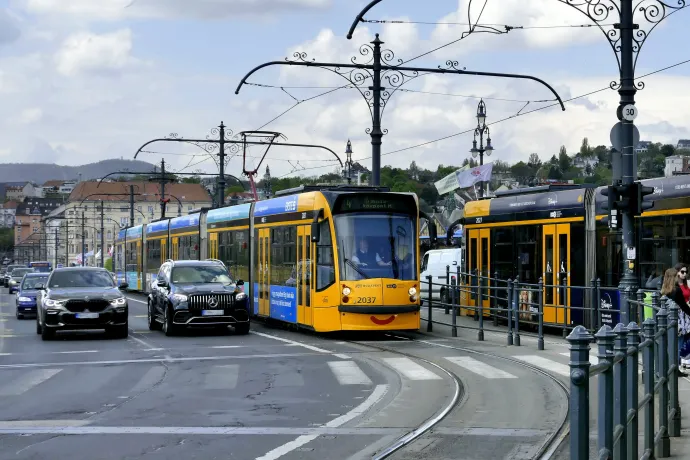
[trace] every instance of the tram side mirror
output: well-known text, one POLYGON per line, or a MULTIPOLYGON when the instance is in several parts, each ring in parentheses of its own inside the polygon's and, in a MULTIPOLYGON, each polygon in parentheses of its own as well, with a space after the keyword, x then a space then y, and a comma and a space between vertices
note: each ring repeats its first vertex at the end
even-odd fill
POLYGON ((315 222, 311 224, 311 241, 314 243, 319 243, 320 239, 320 232, 319 223, 315 222))

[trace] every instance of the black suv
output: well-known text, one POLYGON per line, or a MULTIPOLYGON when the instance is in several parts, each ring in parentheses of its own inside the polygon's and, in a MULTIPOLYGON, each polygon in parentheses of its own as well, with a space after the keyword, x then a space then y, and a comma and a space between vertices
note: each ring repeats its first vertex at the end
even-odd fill
POLYGON ((247 296, 240 288, 245 284, 242 280, 234 282, 224 264, 217 260, 193 261, 176 261, 168 260, 161 266, 158 276, 151 284, 151 292, 148 299, 148 322, 150 330, 162 330, 168 336, 173 335, 183 327, 212 327, 224 330, 230 325, 234 327, 237 334, 247 334, 250 328, 249 315, 249 304, 247 296))
POLYGON ((105 329, 107 333, 117 338, 126 338, 128 334, 128 305, 127 300, 120 290, 129 287, 125 284, 118 287, 106 269, 93 267, 72 267, 55 269, 50 275, 45 285, 36 286, 40 293, 37 298, 37 333, 42 335, 43 341, 52 338, 57 330, 105 329))

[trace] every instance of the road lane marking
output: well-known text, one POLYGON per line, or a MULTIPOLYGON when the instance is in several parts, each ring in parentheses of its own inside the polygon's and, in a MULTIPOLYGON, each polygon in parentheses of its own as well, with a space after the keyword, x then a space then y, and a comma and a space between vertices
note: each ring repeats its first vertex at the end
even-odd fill
POLYGON ((0 396, 17 396, 22 394, 34 387, 44 382, 60 372, 61 372, 61 369, 43 369, 41 370, 34 370, 16 379, 11 383, 0 388, 0 396))
POLYGON ((354 361, 330 361, 328 365, 338 381, 342 385, 369 385, 373 383, 354 361))
POLYGON ((146 301, 144 301, 130 297, 127 297, 128 300, 132 301, 146 305, 148 305, 148 302, 146 301))
POLYGON ((442 377, 420 365, 408 358, 384 358, 383 360, 390 366, 407 378, 411 380, 442 380, 442 377))
POLYGON ((333 352, 328 350, 296 341, 279 337, 272 335, 254 331, 249 331, 253 334, 279 341, 295 345, 296 346, 300 346, 316 352, 324 353, 333 354, 333 352))
POLYGON ((34 363, 12 364, 0 365, 0 369, 33 368, 39 368, 55 366, 82 366, 105 365, 132 364, 159 363, 198 361, 216 361, 238 359, 274 358, 289 357, 320 356, 313 353, 286 353, 284 354, 266 354, 230 356, 182 357, 178 358, 166 357, 143 359, 111 360, 95 361, 83 361, 52 363, 34 363))
MULTIPOLYGON (((358 406, 347 413, 325 424, 323 428, 337 428, 346 423, 363 414, 381 400, 388 390, 388 385, 378 385, 367 399, 358 406)), ((313 434, 309 435, 304 435, 300 436, 294 440, 289 442, 270 451, 263 456, 257 458, 256 460, 275 460, 318 438, 319 434, 313 434)))
POLYGON ((221 365, 213 366, 209 374, 206 375, 204 384, 204 388, 208 390, 226 390, 234 389, 237 384, 239 373, 239 365, 235 364, 229 365, 221 365))
POLYGON ((232 345, 226 345, 222 346, 212 346, 208 348, 217 349, 228 349, 239 348, 243 348, 246 346, 232 345))
POLYGON ((309 435, 315 438, 322 435, 366 435, 364 436, 399 434, 405 433, 403 428, 382 428, 356 427, 350 428, 328 427, 190 427, 110 426, 86 426, 91 422, 83 420, 47 420, 43 421, 0 421, 0 434, 8 435, 29 434, 87 435, 101 435, 105 434, 118 435, 128 434, 151 435, 271 435, 291 436, 309 435))
POLYGON ((337 353, 335 353, 332 355, 338 358, 348 360, 352 358, 349 355, 337 353))
POLYGON ((135 315, 132 317, 137 318, 148 318, 148 315, 135 315))
POLYGON ((72 354, 91 353, 99 353, 99 351, 97 350, 75 350, 73 351, 67 351, 51 352, 51 354, 72 354))
POLYGON ((472 358, 470 357, 463 356, 459 357, 445 357, 446 360, 480 376, 490 379, 502 379, 517 378, 515 375, 489 365, 485 363, 472 358))
POLYGON ((162 366, 154 366, 149 369, 142 377, 136 385, 132 388, 130 392, 135 394, 149 389, 161 380, 165 374, 165 368, 162 366))
MULTIPOLYGON (((144 340, 131 335, 130 334, 128 338, 133 340, 150 350, 155 349, 159 349, 156 346, 144 340)), ((136 331, 132 331, 133 333, 136 331)))
POLYGON ((528 363, 541 368, 547 371, 556 373, 563 376, 570 377, 570 369, 568 365, 561 364, 557 362, 544 358, 540 356, 532 355, 520 355, 512 357, 514 358, 528 363))

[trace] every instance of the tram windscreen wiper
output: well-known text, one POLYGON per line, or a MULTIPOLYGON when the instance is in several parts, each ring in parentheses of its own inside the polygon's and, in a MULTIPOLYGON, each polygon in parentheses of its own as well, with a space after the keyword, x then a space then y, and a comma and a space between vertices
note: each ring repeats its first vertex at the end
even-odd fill
POLYGON ((349 265, 363 277, 366 279, 369 279, 370 277, 362 271, 360 269, 357 265, 349 259, 345 258, 345 262, 349 265))

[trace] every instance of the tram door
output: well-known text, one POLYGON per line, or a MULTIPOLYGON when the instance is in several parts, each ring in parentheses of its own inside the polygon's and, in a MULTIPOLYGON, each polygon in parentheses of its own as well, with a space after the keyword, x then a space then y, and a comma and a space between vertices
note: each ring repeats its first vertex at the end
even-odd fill
POLYGON ((257 277, 259 296, 259 315, 266 316, 270 316, 270 229, 258 229, 258 254, 257 277))
POLYGON ((219 259, 218 255, 218 233, 209 233, 209 258, 214 259, 219 259))
POLYGON ((167 250, 167 238, 165 238, 160 240, 161 244, 161 253, 160 251, 161 265, 165 262, 169 257, 167 250))
POLYGON ((552 224, 543 226, 543 281, 545 285, 544 292, 544 323, 570 324, 570 302, 571 298, 570 285, 570 224, 552 224))
POLYGON ((174 260, 179 260, 179 239, 178 237, 174 237, 172 238, 171 239, 171 258, 174 260))
POLYGON ((311 273, 311 230, 310 226, 299 226, 297 229, 297 253, 296 276, 297 290, 298 312, 298 323, 309 326, 313 326, 313 308, 311 305, 311 282, 312 278, 311 273))
MULTIPOLYGON (((467 265, 469 274, 468 283, 472 288, 472 292, 468 304, 473 307, 478 305, 478 287, 480 282, 482 287, 482 301, 484 308, 484 316, 490 316, 490 281, 486 278, 491 276, 490 261, 490 229, 477 229, 475 230, 469 230, 469 238, 467 252, 467 265)), ((462 314, 474 316, 474 310, 465 310, 462 314)))

